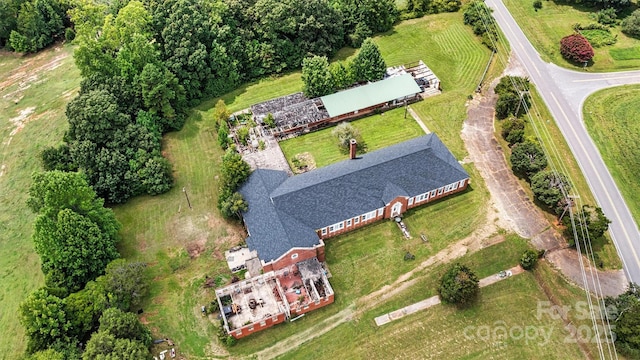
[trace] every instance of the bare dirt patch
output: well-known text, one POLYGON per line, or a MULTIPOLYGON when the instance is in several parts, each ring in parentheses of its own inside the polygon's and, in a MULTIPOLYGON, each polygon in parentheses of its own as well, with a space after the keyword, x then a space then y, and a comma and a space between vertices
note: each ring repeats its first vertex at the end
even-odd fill
POLYGON ((200 256, 206 249, 206 238, 204 238, 188 243, 185 247, 186 251, 188 252, 190 259, 194 259, 200 256))
POLYGON ((293 160, 294 164, 293 171, 295 174, 299 174, 316 169, 316 163, 314 158, 312 154, 308 152, 303 152, 305 153, 300 153, 295 155, 293 160))
POLYGON ((10 142, 12 137, 22 130, 37 107, 29 107, 18 111, 18 116, 9 119, 9 122, 15 127, 11 132, 7 141, 7 146, 10 142))
POLYGON ((5 77, 0 80, 0 93, 11 87, 16 87, 15 89, 3 95, 3 98, 18 103, 22 97, 23 92, 35 83, 45 81, 47 73, 61 66, 64 59, 68 57, 69 53, 62 52, 61 44, 53 50, 58 54, 49 59, 51 52, 44 51, 34 55, 27 56, 20 66, 14 69, 5 77))

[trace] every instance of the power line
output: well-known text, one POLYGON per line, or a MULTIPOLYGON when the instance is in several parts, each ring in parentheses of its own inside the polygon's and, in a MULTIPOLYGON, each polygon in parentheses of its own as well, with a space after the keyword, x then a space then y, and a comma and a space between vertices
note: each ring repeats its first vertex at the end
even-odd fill
MULTIPOLYGON (((573 229, 574 240, 579 254, 579 261, 583 282, 587 287, 585 290, 591 318, 597 340, 600 358, 604 358, 604 350, 602 346, 592 301, 588 286, 587 276, 581 254, 580 239, 583 241, 588 260, 595 262, 593 251, 586 226, 586 221, 580 216, 577 217, 580 224, 581 237, 578 236, 577 229, 575 225, 575 217, 571 205, 570 195, 563 185, 562 181, 560 181, 560 189, 567 204, 573 229)), ((560 177, 558 167, 563 169, 569 184, 573 183, 568 171, 561 161, 559 167, 548 153, 550 153, 541 136, 541 131, 532 116, 529 107, 525 101, 520 88, 516 86, 514 77, 509 77, 511 84, 518 92, 520 100, 518 106, 523 105, 532 125, 537 137, 540 139, 543 151, 547 157, 549 165, 554 175, 558 178, 560 177)), ((501 37, 495 26, 495 38, 490 30, 490 25, 495 25, 495 21, 489 12, 489 9, 482 2, 476 9, 491 42, 494 49, 498 49, 496 42, 502 42, 503 49, 507 49, 508 45, 505 39, 501 37)), ((590 266, 590 273, 594 291, 597 299, 602 299, 602 289, 597 272, 590 266)), ((604 301, 602 301, 603 307, 599 306, 601 311, 601 317, 605 333, 608 331, 609 339, 612 339, 609 318, 604 306, 604 301), (605 319, 608 325, 604 326, 605 319)), ((617 358, 617 354, 614 343, 607 341, 608 353, 611 358, 617 358)), ((549 141, 552 152, 561 159, 559 151, 553 142, 549 141)), ((541 127, 548 139, 551 139, 549 132, 543 122, 541 127)), ((531 103, 539 116, 541 113, 538 109, 534 99, 530 98, 531 103)), ((508 62, 499 54, 498 58, 506 68, 508 62)), ((581 198, 577 197, 577 203, 582 204, 581 198)), ((525 84, 518 78, 520 85, 525 84)))

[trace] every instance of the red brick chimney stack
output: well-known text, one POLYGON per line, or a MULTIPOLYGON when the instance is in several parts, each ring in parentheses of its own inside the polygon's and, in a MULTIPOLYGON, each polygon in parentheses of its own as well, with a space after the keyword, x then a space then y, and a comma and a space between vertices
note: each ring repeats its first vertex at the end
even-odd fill
POLYGON ((355 159, 356 157, 357 142, 355 139, 351 139, 350 142, 350 159, 355 159))

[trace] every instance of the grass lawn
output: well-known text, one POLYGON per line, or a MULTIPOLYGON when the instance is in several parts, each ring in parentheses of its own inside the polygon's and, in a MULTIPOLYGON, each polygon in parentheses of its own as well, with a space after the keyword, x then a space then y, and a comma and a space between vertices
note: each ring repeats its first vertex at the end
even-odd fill
POLYGON ((0 152, 0 277, 2 284, 0 292, 0 359, 18 359, 26 349, 26 338, 23 329, 18 320, 18 305, 29 293, 44 284, 39 259, 34 251, 31 239, 34 215, 26 206, 27 191, 30 186, 32 172, 41 170, 38 153, 45 148, 59 143, 67 126, 64 114, 65 105, 76 92, 79 86, 80 76, 73 63, 71 47, 58 45, 34 55, 21 57, 5 52, 0 52, 0 137, 2 141, 0 152))
MULTIPOLYGON (((518 24, 545 61, 550 61, 564 67, 577 69, 582 67, 567 62, 560 54, 559 45, 561 38, 573 33, 573 24, 578 23, 585 25, 596 22, 588 16, 593 12, 591 8, 586 8, 580 5, 575 5, 544 0, 542 9, 535 11, 533 7, 533 0, 503 0, 518 24)), ((611 28, 612 35, 618 38, 614 45, 594 48, 595 54, 592 65, 588 67, 588 71, 614 71, 640 68, 640 53, 636 50, 640 44, 640 40, 629 37, 622 33, 619 26, 611 28)))
MULTIPOLYGON (((582 204, 595 206, 596 202, 583 174, 578 165, 565 139, 556 124, 535 87, 531 85, 531 92, 533 103, 530 114, 534 124, 527 121, 525 132, 525 137, 538 137, 534 129, 533 125, 537 128, 541 141, 548 152, 549 162, 554 164, 569 177, 573 186, 572 193, 579 196, 576 206, 581 208, 582 204)), ((594 250, 602 261, 604 269, 620 269, 622 265, 614 245, 608 237, 601 243, 592 243, 594 250)), ((505 150, 509 147, 501 135, 502 123, 497 123, 496 128, 496 135, 505 150)), ((534 197, 527 180, 521 179, 522 186, 530 198, 534 197)), ((557 215, 544 212, 549 222, 554 223, 557 219, 557 215)), ((505 152, 508 160, 509 152, 505 152)))
POLYGON ((640 85, 633 85, 613 88, 600 91, 590 96, 585 103, 583 112, 585 124, 591 136, 598 148, 608 168, 616 182, 636 222, 640 224, 640 184, 635 176, 640 170, 640 147, 638 140, 640 133, 640 124, 638 120, 640 113, 640 85))
MULTIPOLYGON (((228 279, 229 275, 223 257, 223 251, 242 241, 245 235, 239 225, 222 221, 216 207, 217 179, 221 154, 211 122, 210 113, 217 99, 212 99, 200 105, 189 119, 183 130, 166 136, 163 149, 174 165, 176 184, 173 190, 161 196, 137 198, 115 209, 118 218, 124 225, 121 251, 125 257, 148 262, 152 279, 151 295, 144 307, 143 320, 147 322, 156 336, 169 336, 177 343, 179 352, 192 359, 225 356, 226 350, 217 346, 215 323, 200 315, 200 306, 213 299, 213 290, 201 288, 206 276, 228 279), (184 186, 195 209, 189 211, 182 191, 184 186), (187 255, 189 248, 192 254, 198 253, 192 258, 187 255)), ((344 308, 350 301, 391 281, 414 265, 401 261, 406 247, 422 260, 453 241, 471 233, 484 217, 484 208, 488 195, 481 180, 474 180, 474 185, 469 191, 452 198, 415 211, 407 225, 416 233, 425 232, 430 237, 430 244, 424 247, 418 235, 411 241, 404 241, 392 223, 385 222, 370 226, 335 240, 327 249, 338 295, 336 304, 308 315, 306 318, 324 319, 344 308), (367 273, 353 271, 356 263, 371 264, 367 273), (357 288, 349 288, 357 277, 363 278, 357 288), (451 211, 460 214, 451 221, 451 211), (448 226, 444 228, 438 225, 446 222, 448 226), (373 254, 363 256, 365 250, 373 254)), ((467 95, 473 91, 490 54, 461 23, 460 14, 444 14, 399 24, 394 31, 376 38, 389 66, 423 59, 444 82, 444 94, 412 106, 424 120, 452 149, 457 157, 465 153, 459 134, 466 112, 464 104, 467 95)), ((253 103, 298 91, 303 87, 298 72, 279 77, 267 79, 244 86, 222 97, 232 111, 244 109, 253 103)), ((369 147, 382 146, 420 135, 422 131, 412 119, 403 120, 403 108, 362 121, 376 125, 376 131, 368 132, 374 127, 366 125, 361 129, 369 147), (390 124, 407 121, 402 135, 389 135, 390 124)), ((254 335, 230 350, 234 354, 249 354, 285 339, 305 326, 292 324, 254 335)), ((342 60, 354 53, 350 48, 336 54, 342 60)), ((468 168, 474 178, 481 179, 473 168, 468 168)))
MULTIPOLYGON (((368 117, 352 122, 353 126, 360 131, 369 152, 413 138, 424 135, 423 131, 409 113, 404 119, 405 108, 398 108, 381 114, 368 117)), ((348 153, 343 153, 337 145, 336 139, 332 134, 334 127, 330 127, 322 130, 280 142, 281 149, 293 169, 291 161, 295 155, 301 152, 309 152, 315 160, 317 168, 348 158, 348 153)))
MULTIPOLYGON (((373 319, 377 316, 436 294, 437 280, 445 270, 447 266, 438 266, 421 273, 420 286, 415 286, 366 312, 358 319, 341 325, 321 337, 311 341, 282 357, 288 359, 327 357, 349 359, 422 358, 498 358, 502 359, 523 358, 539 358, 560 359, 584 357, 576 345, 568 344, 564 341, 569 334, 564 328, 562 321, 546 316, 537 316, 538 303, 548 299, 535 276, 528 272, 481 289, 479 300, 473 305, 462 310, 446 305, 439 305, 377 328, 373 319), (530 339, 518 338, 517 329, 530 327, 530 339), (512 329, 515 336, 510 337, 499 331, 506 328, 507 332, 512 329), (541 330, 553 334, 546 343, 541 330), (532 333, 535 328, 537 336, 532 333)), ((481 277, 488 276, 515 264, 523 250, 527 248, 527 242, 515 236, 508 236, 506 241, 476 253, 462 257, 459 261, 468 265, 481 277)), ((572 304, 583 299, 584 293, 575 292, 565 283, 557 290, 570 295, 562 297, 566 304, 572 304)), ((548 266, 542 263, 537 271, 546 274, 548 266)), ((311 322, 308 318, 300 322, 311 322)))

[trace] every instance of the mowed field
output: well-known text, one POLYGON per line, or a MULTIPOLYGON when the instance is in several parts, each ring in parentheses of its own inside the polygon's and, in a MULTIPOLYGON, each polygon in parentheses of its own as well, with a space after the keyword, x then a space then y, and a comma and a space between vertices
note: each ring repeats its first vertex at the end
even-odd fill
MULTIPOLYGON (((536 12, 533 6, 533 0, 503 0, 513 17, 544 60, 569 68, 577 69, 578 67, 566 61, 560 53, 560 40, 564 37, 573 33, 573 25, 577 23, 585 25, 597 22, 590 18, 592 9, 573 4, 551 1, 543 1, 543 7, 536 12)), ((613 45, 594 48, 595 54, 592 65, 588 66, 588 71, 614 71, 640 68, 640 54, 637 50, 640 45, 640 40, 629 37, 620 31, 620 25, 611 29, 611 34, 617 38, 617 42, 613 45)))
MULTIPOLYGON (((339 359, 488 359, 576 359, 586 357, 580 348, 572 342, 572 338, 561 319, 538 313, 537 308, 543 309, 549 304, 549 300, 540 284, 546 282, 557 291, 559 304, 575 304, 584 298, 579 291, 558 279, 556 274, 543 261, 533 273, 527 272, 481 289, 477 303, 462 309, 441 304, 378 327, 374 321, 375 317, 437 294, 437 280, 446 268, 443 264, 415 274, 415 285, 397 294, 376 308, 361 314, 356 310, 357 320, 342 324, 323 336, 309 342, 282 357, 288 359, 334 358, 339 359)), ((519 255, 527 247, 526 242, 510 235, 504 242, 462 257, 458 261, 471 267, 481 277, 489 276, 516 263, 519 255)), ((569 321, 575 321, 576 326, 586 323, 569 312, 569 321)), ((592 352, 592 348, 585 346, 583 351, 592 352)), ((368 303, 357 303, 362 307, 367 307, 368 303)))
POLYGON ((26 207, 27 191, 31 183, 32 172, 41 170, 38 154, 45 148, 60 143, 67 125, 64 113, 66 103, 76 95, 81 80, 73 62, 71 47, 57 45, 38 54, 22 57, 6 52, 0 52, 0 259, 0 344, 0 359, 17 359, 26 347, 26 339, 23 328, 19 323, 17 310, 20 302, 32 291, 44 284, 38 257, 34 251, 31 239, 34 214, 26 207))
POLYGON ((640 145, 638 141, 640 134, 640 124, 637 120, 640 116, 640 85, 632 85, 603 90, 592 95, 586 100, 583 112, 585 124, 590 135, 597 146, 608 168, 616 182, 636 222, 640 224, 640 184, 635 176, 640 170, 640 145))
MULTIPOLYGON (((426 134, 409 113, 405 116, 405 108, 398 108, 387 112, 351 122, 354 127, 360 132, 369 152, 426 134)), ((348 158, 348 154, 341 151, 337 144, 337 139, 331 134, 335 127, 325 129, 280 142, 280 146, 292 169, 292 159, 302 151, 310 153, 315 161, 317 168, 348 158)))

